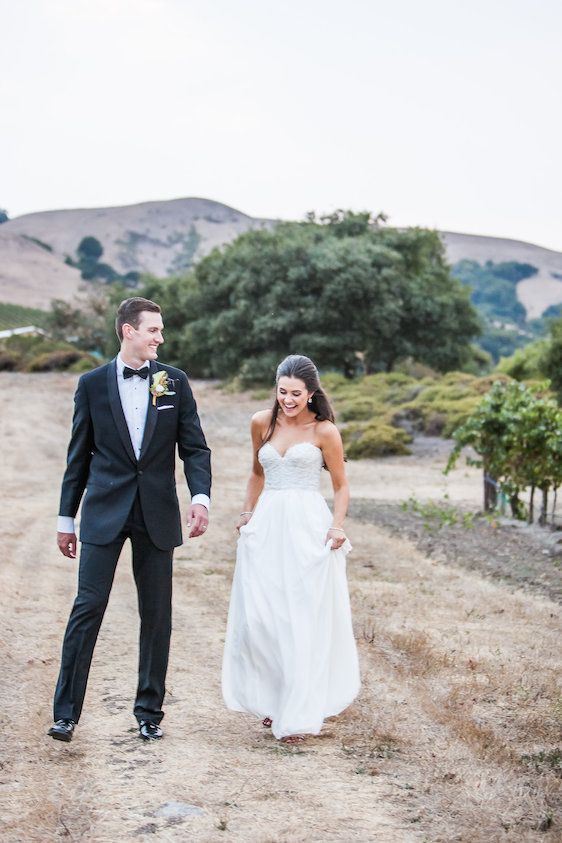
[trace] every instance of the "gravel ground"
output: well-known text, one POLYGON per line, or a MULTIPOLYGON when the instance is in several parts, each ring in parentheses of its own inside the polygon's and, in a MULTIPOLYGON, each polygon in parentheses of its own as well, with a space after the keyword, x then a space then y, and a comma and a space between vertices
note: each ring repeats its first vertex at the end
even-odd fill
POLYGON ((473 518, 471 511, 442 507, 444 513, 457 514, 458 520, 456 524, 443 523, 438 515, 431 516, 431 510, 423 506, 421 511, 413 511, 410 506, 358 498, 351 502, 350 515, 360 521, 381 527, 393 535, 398 535, 413 542, 421 552, 433 559, 456 565, 517 588, 547 596, 558 603, 562 603, 562 530, 544 529, 506 518, 492 519, 477 513, 473 518), (463 514, 468 515, 463 523, 463 514))

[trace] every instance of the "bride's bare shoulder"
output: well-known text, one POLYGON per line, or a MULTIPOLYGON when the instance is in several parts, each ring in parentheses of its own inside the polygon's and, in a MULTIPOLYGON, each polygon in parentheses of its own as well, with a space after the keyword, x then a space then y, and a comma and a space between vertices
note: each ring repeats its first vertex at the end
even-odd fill
POLYGON ((252 423, 257 423, 262 424, 266 422, 269 423, 271 416, 271 411, 272 410, 268 409, 258 411, 253 414, 251 419, 252 423))
POLYGON ((336 425, 332 422, 328 420, 323 420, 318 422, 316 428, 316 436, 321 447, 335 443, 341 442, 341 435, 336 425))
POLYGON ((337 427, 335 423, 331 421, 327 420, 322 420, 317 422, 316 431, 320 436, 324 436, 328 438, 340 435, 337 427))
POLYGON ((258 411, 252 415, 251 422, 251 427, 252 431, 257 431, 265 433, 265 432, 269 426, 271 419, 271 410, 267 410, 258 411))

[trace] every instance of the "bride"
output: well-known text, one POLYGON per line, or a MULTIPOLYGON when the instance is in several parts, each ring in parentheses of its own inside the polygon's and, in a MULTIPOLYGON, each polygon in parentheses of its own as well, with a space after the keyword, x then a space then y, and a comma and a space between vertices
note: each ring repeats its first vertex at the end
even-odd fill
POLYGON ((317 368, 307 356, 290 355, 277 367, 276 398, 273 409, 255 413, 250 424, 254 457, 244 507, 237 525, 240 534, 229 612, 222 673, 223 696, 228 709, 252 713, 272 728, 275 737, 288 743, 300 743, 306 734, 319 734, 324 719, 343 711, 357 695, 360 684, 358 662, 352 627, 346 575, 346 554, 352 549, 343 528, 349 497, 341 438, 334 422, 334 414, 320 383, 317 368), (334 492, 333 516, 319 490, 322 466, 329 470, 334 492))

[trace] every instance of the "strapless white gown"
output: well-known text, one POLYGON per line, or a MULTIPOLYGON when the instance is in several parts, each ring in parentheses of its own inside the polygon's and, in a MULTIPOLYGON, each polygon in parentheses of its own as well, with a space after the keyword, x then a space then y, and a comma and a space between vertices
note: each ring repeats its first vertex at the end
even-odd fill
POLYGON ((264 488, 249 523, 240 530, 228 620, 222 672, 223 697, 228 708, 273 719, 272 731, 276 738, 300 733, 319 734, 325 717, 337 714, 347 707, 357 695, 360 685, 357 651, 353 634, 346 574, 346 554, 352 549, 348 540, 340 550, 333 551, 324 539, 332 521, 330 510, 319 490, 323 459, 320 449, 311 443, 299 443, 290 447, 283 458, 271 443, 265 443, 258 455, 265 474, 264 488))

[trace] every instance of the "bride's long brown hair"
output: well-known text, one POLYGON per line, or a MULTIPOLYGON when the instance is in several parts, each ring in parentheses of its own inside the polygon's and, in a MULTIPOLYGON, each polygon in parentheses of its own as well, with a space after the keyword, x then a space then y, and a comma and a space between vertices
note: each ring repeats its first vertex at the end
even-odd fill
MULTIPOLYGON (((334 423, 335 417, 331 404, 321 386, 317 368, 311 359, 303 355, 289 355, 279 364, 276 374, 276 386, 281 377, 291 377, 301 380, 305 385, 307 391, 313 393, 311 401, 308 407, 318 421, 328 420, 334 423)), ((279 404, 276 397, 272 408, 270 424, 262 444, 263 445, 271 439, 276 425, 279 408, 279 404)))

